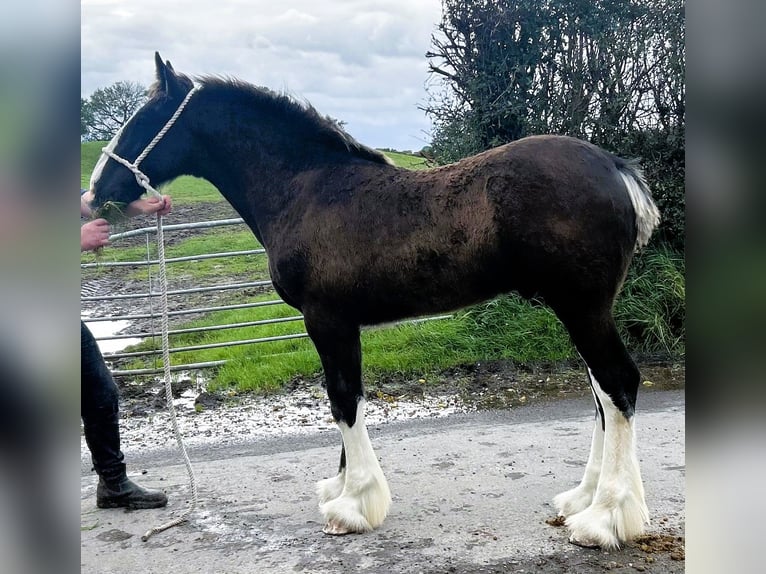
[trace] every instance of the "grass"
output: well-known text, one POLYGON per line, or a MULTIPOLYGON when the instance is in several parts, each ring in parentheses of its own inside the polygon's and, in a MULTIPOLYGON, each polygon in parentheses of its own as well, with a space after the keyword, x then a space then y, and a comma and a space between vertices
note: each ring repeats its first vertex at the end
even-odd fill
MULTIPOLYGON (((365 329, 362 333, 365 378, 371 381, 384 378, 391 373, 418 377, 454 366, 499 359, 509 359, 522 363, 565 360, 575 356, 564 329, 550 310, 542 306, 533 306, 515 296, 507 296, 458 313, 452 319, 403 324, 391 327, 365 329)), ((309 340, 305 338, 177 353, 172 358, 175 364, 224 360, 230 361, 218 370, 212 383, 213 388, 233 388, 239 390, 274 390, 296 376, 311 376, 319 372, 321 367, 318 356, 309 340)), ((305 331, 302 320, 229 330, 197 333, 174 336, 171 347, 175 347, 294 334, 305 331)), ((297 312, 285 304, 251 309, 218 312, 203 319, 191 322, 185 328, 296 316, 297 312)), ((157 347, 149 341, 135 348, 151 349, 157 347)), ((250 299, 254 301, 274 299, 270 294, 250 299)))
POLYGON ((402 153, 391 151, 383 151, 397 166, 415 170, 420 169, 425 169, 430 167, 426 159, 420 156, 416 156, 411 154, 402 153))
POLYGON ((634 258, 628 277, 615 307, 615 317, 624 337, 631 348, 641 352, 679 355, 685 353, 685 262, 683 256, 664 246, 660 246, 640 253, 634 258))
MULTIPOLYGON (((392 374, 420 377, 455 366, 505 358, 521 364, 560 361, 575 358, 576 353, 561 323, 547 307, 510 295, 456 313, 453 319, 364 330, 362 336, 364 377, 368 381, 374 381, 392 374)), ((683 355, 685 348, 685 269, 683 257, 662 246, 637 254, 615 310, 618 324, 631 351, 683 355)), ((173 354, 173 364, 226 360, 227 364, 217 369, 211 382, 212 387, 242 390, 274 390, 297 376, 311 377, 321 370, 319 358, 310 340, 303 338, 178 353, 173 354)), ((261 255, 173 264, 168 269, 170 278, 188 277, 190 282, 200 282, 220 275, 222 267, 226 266, 226 275, 243 274, 252 279, 268 278, 267 259, 261 255)), ((244 230, 223 234, 215 230, 200 233, 167 249, 168 258, 205 253, 252 249, 258 246, 251 232, 244 230)), ((170 343, 175 347, 294 334, 305 331, 302 320, 251 327, 174 336, 170 343)), ((183 326, 193 327, 267 320, 294 316, 298 312, 283 304, 249 309, 216 312, 183 326)), ((179 178, 167 188, 176 205, 198 201, 224 201, 213 185, 195 178, 179 178)), ((118 261, 146 259, 146 248, 110 248, 110 257, 118 261)), ((89 174, 104 142, 83 143, 83 174, 89 174)), ((425 160, 416 156, 386 151, 397 165, 414 169, 425 167, 425 160)), ((274 299, 273 293, 248 297, 249 302, 274 299)), ((150 340, 135 348, 155 348, 150 340)), ((83 261, 95 260, 91 254, 83 254, 83 261)))
MULTIPOLYGON (((225 275, 246 274, 249 280, 258 280, 269 279, 267 256, 255 254, 224 258, 215 258, 206 260, 170 263, 167 268, 167 279, 187 278, 201 280, 220 276, 225 266, 225 275)), ((228 231, 224 233, 215 229, 202 232, 195 236, 177 244, 165 247, 165 259, 184 257, 206 253, 217 253, 252 250, 262 248, 249 229, 244 228, 240 231, 228 231)), ((155 242, 150 242, 149 246, 140 246, 110 249, 104 253, 82 253, 81 263, 144 261, 148 258, 157 258, 157 247, 155 242)), ((140 279, 148 277, 149 271, 146 267, 141 267, 131 272, 130 278, 140 279)), ((101 269, 97 268, 90 273, 100 273, 101 269)))

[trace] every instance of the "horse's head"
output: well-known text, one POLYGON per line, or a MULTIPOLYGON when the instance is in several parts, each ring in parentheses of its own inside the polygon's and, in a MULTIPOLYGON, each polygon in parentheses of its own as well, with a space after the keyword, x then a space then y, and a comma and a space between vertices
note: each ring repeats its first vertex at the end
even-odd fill
MULTIPOLYGON (((188 77, 176 73, 169 61, 164 63, 157 52, 155 56, 157 81, 150 90, 148 100, 127 122, 109 143, 94 168, 89 187, 94 194, 94 208, 109 202, 128 203, 140 197, 145 191, 139 184, 132 170, 113 158, 113 154, 134 165, 140 155, 169 121, 194 86, 188 77)), ((170 129, 141 161, 138 167, 149 178, 151 185, 156 186, 178 175, 175 170, 183 159, 183 152, 187 146, 188 134, 184 127, 184 119, 181 114, 170 129)))

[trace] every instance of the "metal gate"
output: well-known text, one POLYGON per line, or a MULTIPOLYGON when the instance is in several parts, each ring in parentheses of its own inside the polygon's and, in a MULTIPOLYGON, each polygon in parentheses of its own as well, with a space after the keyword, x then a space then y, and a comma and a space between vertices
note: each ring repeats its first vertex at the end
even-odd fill
MULTIPOLYGON (((152 288, 151 275, 144 293, 96 295, 81 293, 81 303, 128 301, 148 301, 150 311, 146 312, 111 315, 94 315, 82 314, 81 319, 86 323, 111 322, 125 321, 131 323, 142 321, 160 319, 161 311, 152 305, 151 301, 158 301, 161 294, 159 288, 152 288)), ((169 317, 177 317, 213 313, 217 311, 279 305, 285 305, 272 289, 273 299, 248 303, 228 304, 182 309, 168 312, 169 317)), ((247 327, 257 328, 262 325, 283 322, 302 321, 303 317, 296 311, 294 315, 283 318, 221 324, 205 327, 170 329, 169 336, 195 332, 216 331, 247 327)), ((272 286, 270 280, 236 283, 226 283, 167 291, 168 298, 198 293, 244 290, 255 287, 264 288, 272 286)), ((220 347, 262 343, 288 339, 304 338, 308 336, 305 331, 295 334, 272 337, 256 337, 202 345, 170 347, 170 354, 220 347)), ((166 259, 168 265, 183 262, 240 257, 251 255, 266 257, 265 249, 210 253, 166 259)), ((245 225, 241 218, 162 226, 166 234, 186 230, 198 230, 245 225)), ((150 257, 150 251, 147 246, 147 258, 143 260, 112 262, 82 263, 82 269, 122 267, 138 268, 157 265, 158 261, 150 257)), ((141 340, 161 337, 160 331, 139 332, 131 331, 119 334, 96 336, 96 341, 141 340)), ((103 352, 106 360, 160 356, 162 352, 158 350, 103 352)), ((131 237, 146 236, 148 245, 150 236, 156 234, 156 227, 146 227, 112 235, 109 242, 113 244, 131 237)), ((171 371, 184 371, 214 367, 225 364, 226 360, 171 365, 171 371)), ((162 367, 139 369, 116 369, 112 371, 114 375, 147 375, 163 373, 162 367)))
MULTIPOLYGON (((286 317, 245 322, 224 323, 205 327, 180 328, 168 330, 171 341, 170 354, 231 346, 256 344, 308 337, 305 329, 297 333, 286 335, 240 339, 216 343, 188 346, 172 346, 172 336, 197 332, 237 329, 245 327, 256 330, 260 326, 276 323, 303 321, 303 316, 289 306, 293 313, 286 317)), ((167 299, 195 293, 219 293, 256 288, 265 289, 273 296, 269 299, 247 303, 214 305, 173 310, 168 313, 170 318, 213 313, 219 311, 278 305, 286 305, 276 294, 269 280, 236 283, 226 283, 169 290, 167 299)), ((121 301, 141 301, 149 308, 148 312, 97 315, 81 314, 81 319, 86 323, 125 321, 129 323, 161 319, 161 311, 151 303, 159 300, 161 293, 159 287, 153 289, 150 275, 145 292, 139 293, 98 295, 90 294, 86 285, 81 291, 81 302, 87 304, 121 301)), ((85 263, 81 264, 82 269, 124 267, 140 268, 156 266, 159 261, 150 257, 150 237, 156 234, 156 227, 147 227, 110 235, 110 243, 115 244, 121 240, 142 235, 146 237, 147 249, 146 259, 132 261, 85 263)), ((216 258, 231 258, 255 255, 266 258, 265 249, 258 249, 210 253, 165 259, 169 266, 180 262, 197 261, 216 258)), ((219 220, 162 226, 165 234, 188 230, 200 230, 245 225, 241 218, 219 220)), ((137 332, 128 327, 129 332, 95 337, 97 341, 143 340, 151 338, 160 339, 161 333, 156 330, 137 332)), ((163 352, 159 349, 135 351, 103 352, 105 359, 112 361, 119 359, 160 357, 163 352)), ((225 364, 227 360, 172 364, 171 371, 187 371, 215 367, 225 364)), ((111 372, 115 375, 148 375, 161 374, 163 370, 161 366, 151 368, 131 369, 115 369, 111 372)), ((453 315, 442 315, 410 321, 417 322, 448 318, 453 315)))

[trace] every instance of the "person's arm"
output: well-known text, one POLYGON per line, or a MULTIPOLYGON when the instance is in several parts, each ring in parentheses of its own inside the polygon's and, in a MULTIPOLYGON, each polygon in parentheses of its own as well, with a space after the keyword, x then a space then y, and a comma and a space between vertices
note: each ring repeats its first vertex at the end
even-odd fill
POLYGON ((172 208, 172 202, 170 196, 164 195, 160 198, 154 197, 140 198, 130 203, 126 208, 126 214, 130 217, 143 214, 146 215, 156 213, 163 216, 168 214, 172 208))
MULTIPOLYGON (((156 197, 140 198, 128 204, 125 210, 125 214, 129 217, 143 214, 147 215, 155 213, 159 213, 159 215, 167 215, 172 209, 172 202, 171 197, 167 195, 163 195, 161 199, 156 197)), ((92 191, 87 191, 81 194, 81 215, 84 217, 90 217, 94 214, 90 206, 94 198, 92 191)))
POLYGON ((105 246, 109 243, 110 227, 108 220, 101 218, 84 223, 81 227, 81 251, 88 251, 98 249, 105 246))
POLYGON ((93 198, 92 196, 92 192, 88 191, 82 191, 81 194, 81 217, 88 218, 92 217, 93 213, 90 204, 93 198))

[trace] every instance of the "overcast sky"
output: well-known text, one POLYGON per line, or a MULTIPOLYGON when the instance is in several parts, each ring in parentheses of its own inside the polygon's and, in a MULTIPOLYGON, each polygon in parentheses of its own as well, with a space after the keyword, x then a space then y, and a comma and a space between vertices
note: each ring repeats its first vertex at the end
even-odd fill
POLYGON ((346 122, 346 130, 362 143, 373 147, 418 150, 428 143, 431 124, 418 106, 426 103, 427 63, 425 55, 440 17, 440 0, 200 0, 81 0, 82 96, 87 98, 96 89, 121 81, 135 81, 148 87, 154 80, 154 51, 171 62, 176 70, 192 76, 211 74, 231 76, 307 99, 322 113, 346 122))

